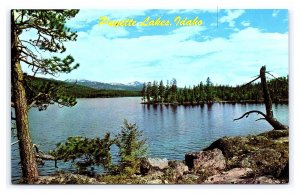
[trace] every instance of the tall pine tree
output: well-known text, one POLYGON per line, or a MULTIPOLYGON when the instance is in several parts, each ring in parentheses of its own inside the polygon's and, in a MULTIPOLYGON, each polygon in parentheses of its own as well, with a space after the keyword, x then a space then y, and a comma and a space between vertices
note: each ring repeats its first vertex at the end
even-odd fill
POLYGON ((28 121, 28 111, 31 106, 46 107, 47 103, 56 102, 60 104, 71 106, 75 104, 73 98, 60 97, 50 92, 56 91, 55 86, 49 87, 49 90, 40 92, 35 89, 30 88, 24 75, 21 64, 27 65, 32 71, 34 77, 37 74, 45 74, 55 75, 59 73, 68 73, 79 66, 79 64, 73 64, 74 60, 72 56, 68 55, 63 59, 55 56, 48 58, 44 56, 52 56, 53 53, 63 53, 66 49, 63 43, 67 41, 76 41, 77 35, 65 26, 66 21, 74 17, 78 12, 78 10, 11 10, 11 70, 12 104, 15 110, 16 119, 17 135, 19 142, 19 147, 22 171, 24 182, 29 183, 34 183, 38 177, 38 171, 35 156, 33 150, 28 121), (31 30, 38 35, 28 40, 22 40, 20 35, 24 32, 31 30))

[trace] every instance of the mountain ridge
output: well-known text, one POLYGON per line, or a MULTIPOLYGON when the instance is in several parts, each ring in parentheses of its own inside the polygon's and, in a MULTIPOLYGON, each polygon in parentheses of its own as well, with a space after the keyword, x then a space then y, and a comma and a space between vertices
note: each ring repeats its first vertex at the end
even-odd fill
POLYGON ((65 82, 72 83, 76 83, 76 84, 84 86, 89 87, 96 89, 100 89, 117 90, 122 90, 137 91, 141 91, 142 87, 143 87, 143 83, 138 81, 134 81, 129 83, 123 84, 125 83, 108 83, 96 81, 92 81, 85 79, 76 80, 72 79, 70 79, 65 81, 65 82))

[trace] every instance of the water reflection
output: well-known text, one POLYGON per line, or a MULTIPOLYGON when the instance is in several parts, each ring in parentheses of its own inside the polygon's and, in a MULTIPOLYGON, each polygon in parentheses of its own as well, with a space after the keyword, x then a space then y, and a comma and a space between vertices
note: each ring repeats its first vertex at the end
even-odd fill
POLYGON ((177 105, 171 105, 171 109, 174 114, 176 114, 177 110, 177 105))

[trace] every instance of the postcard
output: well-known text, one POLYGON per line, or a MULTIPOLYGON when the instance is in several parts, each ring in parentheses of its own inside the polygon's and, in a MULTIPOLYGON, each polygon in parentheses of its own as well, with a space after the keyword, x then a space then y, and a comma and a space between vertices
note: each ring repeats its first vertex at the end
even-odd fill
POLYGON ((217 9, 188 9, 168 10, 164 9, 134 10, 87 10, 15 9, 11 11, 11 184, 17 184, 158 184, 162 185, 175 184, 287 184, 289 180, 289 79, 288 9, 217 9))

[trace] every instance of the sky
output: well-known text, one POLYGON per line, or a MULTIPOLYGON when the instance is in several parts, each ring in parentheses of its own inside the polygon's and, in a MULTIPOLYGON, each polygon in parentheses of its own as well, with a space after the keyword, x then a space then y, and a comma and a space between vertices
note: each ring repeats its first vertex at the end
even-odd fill
MULTIPOLYGON (((60 74, 56 79, 62 80, 71 79, 85 79, 93 81, 112 83, 127 83, 135 81, 144 82, 176 79, 179 86, 192 86, 206 81, 208 76, 214 84, 236 85, 246 83, 259 73, 259 68, 263 65, 276 76, 288 76, 288 10, 218 10, 214 10, 80 10, 76 16, 65 24, 78 34, 77 41, 64 43, 67 49, 64 55, 71 54, 80 65, 80 67, 68 74, 60 74), (172 25, 163 27, 151 26, 142 27, 138 25, 127 27, 113 27, 106 25, 98 25, 100 16, 105 16, 112 20, 135 19, 138 23, 146 18, 155 19, 159 17, 163 20, 170 20, 172 25), (198 19, 202 20, 202 26, 176 26, 173 21, 178 15, 182 18, 193 19, 198 16, 198 19)), ((30 31, 21 35, 28 38, 36 35, 30 31)), ((29 69, 24 68, 29 74, 29 69)))

